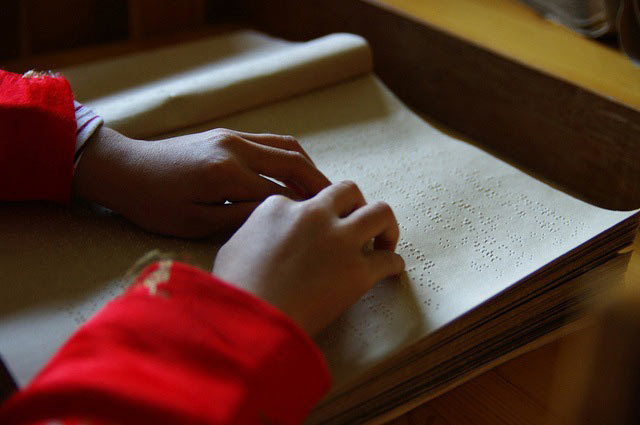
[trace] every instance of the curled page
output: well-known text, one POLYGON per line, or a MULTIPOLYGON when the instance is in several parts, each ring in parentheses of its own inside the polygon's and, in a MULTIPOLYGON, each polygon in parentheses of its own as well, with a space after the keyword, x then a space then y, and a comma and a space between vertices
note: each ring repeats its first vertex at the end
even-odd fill
POLYGON ((250 31, 242 31, 230 36, 217 37, 173 47, 67 69, 61 71, 68 79, 78 100, 84 103, 105 119, 107 125, 131 137, 152 137, 165 132, 195 125, 214 119, 305 93, 368 73, 372 67, 371 52, 364 38, 351 34, 332 34, 309 42, 297 43, 278 40, 250 31))

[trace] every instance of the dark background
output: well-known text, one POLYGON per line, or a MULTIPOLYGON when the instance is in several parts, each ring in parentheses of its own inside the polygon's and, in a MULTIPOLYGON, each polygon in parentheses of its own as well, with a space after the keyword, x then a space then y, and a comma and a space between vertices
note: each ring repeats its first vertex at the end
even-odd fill
POLYGON ((58 0, 54 2, 43 0, 4 0, 0 12, 0 63, 10 60, 63 50, 130 39, 139 39, 182 31, 191 31, 208 25, 232 21, 243 16, 246 1, 200 0, 58 0))

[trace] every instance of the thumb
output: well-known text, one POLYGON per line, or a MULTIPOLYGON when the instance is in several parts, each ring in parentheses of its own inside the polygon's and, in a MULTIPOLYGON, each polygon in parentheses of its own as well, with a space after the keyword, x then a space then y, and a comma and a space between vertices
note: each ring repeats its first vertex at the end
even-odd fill
POLYGON ((397 253, 387 250, 373 250, 364 254, 367 259, 368 265, 375 282, 388 277, 399 274, 405 270, 405 263, 402 257, 397 253))

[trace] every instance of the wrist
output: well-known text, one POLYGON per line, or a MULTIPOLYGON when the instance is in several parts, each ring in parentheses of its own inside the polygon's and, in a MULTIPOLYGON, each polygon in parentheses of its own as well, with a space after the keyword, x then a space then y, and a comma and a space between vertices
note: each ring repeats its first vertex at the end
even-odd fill
POLYGON ((130 146, 134 141, 109 128, 102 126, 91 137, 86 143, 76 167, 73 182, 73 192, 74 196, 100 204, 111 209, 118 210, 120 206, 120 195, 126 181, 125 177, 127 166, 131 161, 130 146))

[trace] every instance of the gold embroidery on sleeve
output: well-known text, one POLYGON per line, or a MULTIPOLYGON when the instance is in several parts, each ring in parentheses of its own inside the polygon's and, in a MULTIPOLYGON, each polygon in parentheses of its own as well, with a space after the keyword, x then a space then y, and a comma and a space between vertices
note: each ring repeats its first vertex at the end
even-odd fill
POLYGON ((163 260, 158 263, 158 268, 152 272, 146 277, 142 283, 148 290, 150 295, 167 295, 166 291, 158 291, 158 285, 167 282, 170 278, 170 270, 172 266, 173 262, 172 260, 163 260))
POLYGON ((29 70, 22 75, 23 78, 36 78, 55 77, 59 77, 60 74, 52 71, 51 70, 45 71, 43 71, 29 70))

